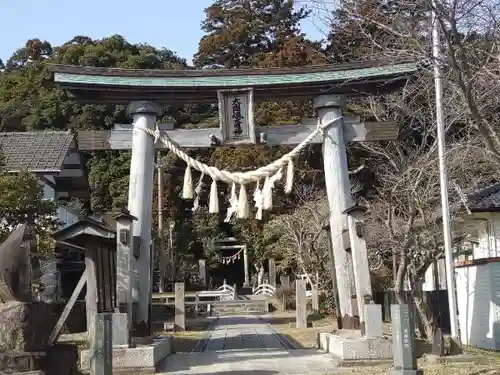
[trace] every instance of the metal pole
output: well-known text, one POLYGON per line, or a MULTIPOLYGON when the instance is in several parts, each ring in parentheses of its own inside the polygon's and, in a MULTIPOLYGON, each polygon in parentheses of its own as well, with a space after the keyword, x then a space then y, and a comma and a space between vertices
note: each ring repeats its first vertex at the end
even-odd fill
POLYGON ((441 200, 443 228, 443 234, 446 268, 446 275, 449 306, 451 333, 452 338, 459 346, 459 339, 456 294, 454 272, 454 265, 451 238, 451 229, 449 209, 447 167, 446 163, 445 144, 445 130, 443 112, 443 98, 442 75, 440 64, 441 53, 440 38, 436 10, 436 2, 433 0, 432 21, 432 49, 434 61, 434 71, 436 106, 436 116, 439 164, 440 176, 441 200))
POLYGON ((161 157, 161 153, 159 150, 157 153, 157 171, 158 193, 158 225, 159 247, 158 251, 159 261, 159 292, 163 293, 164 291, 165 260, 164 247, 163 216, 163 173, 162 169, 160 165, 161 157))

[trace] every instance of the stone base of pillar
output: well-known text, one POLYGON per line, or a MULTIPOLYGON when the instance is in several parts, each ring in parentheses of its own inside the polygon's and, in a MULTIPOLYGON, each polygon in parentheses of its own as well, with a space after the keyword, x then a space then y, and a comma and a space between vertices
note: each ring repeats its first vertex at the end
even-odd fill
MULTIPOLYGON (((171 336, 160 336, 153 339, 150 344, 134 347, 113 347, 113 370, 118 371, 126 371, 126 373, 154 373, 157 366, 162 361, 171 353, 171 336)), ((81 367, 84 372, 88 372, 90 367, 90 356, 91 352, 87 349, 82 351, 80 355, 80 361, 81 367)))
POLYGON ((359 330, 349 330, 343 329, 334 333, 322 332, 319 335, 319 348, 331 354, 338 359, 346 363, 352 363, 356 361, 381 360, 391 360, 393 356, 392 351, 392 340, 384 337, 373 338, 369 338, 362 336, 359 330))
POLYGON ((342 318, 342 329, 356 330, 360 330, 361 329, 359 317, 355 316, 344 315, 342 318))

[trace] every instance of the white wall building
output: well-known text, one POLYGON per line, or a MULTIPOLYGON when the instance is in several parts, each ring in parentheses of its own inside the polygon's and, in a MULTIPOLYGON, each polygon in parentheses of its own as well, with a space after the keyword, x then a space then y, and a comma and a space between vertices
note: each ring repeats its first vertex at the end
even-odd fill
POLYGON ((462 215, 462 224, 469 234, 468 239, 472 243, 470 255, 456 261, 456 274, 459 320, 461 341, 465 345, 494 350, 500 350, 500 184, 494 184, 469 196, 469 202, 468 207, 471 213, 462 215))

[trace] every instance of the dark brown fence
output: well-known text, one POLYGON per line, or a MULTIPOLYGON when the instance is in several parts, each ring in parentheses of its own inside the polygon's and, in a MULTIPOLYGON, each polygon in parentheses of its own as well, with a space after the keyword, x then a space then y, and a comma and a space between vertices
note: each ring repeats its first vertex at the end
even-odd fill
MULTIPOLYGON (((450 333, 450 323, 449 312, 448 295, 446 290, 442 290, 440 291, 433 291, 423 292, 423 298, 428 304, 440 328, 442 329, 443 333, 450 333)), ((382 305, 382 316, 384 322, 392 322, 391 316, 390 305, 397 303, 394 292, 390 291, 384 292, 374 292, 374 302, 378 304, 382 305)), ((418 324, 420 320, 418 313, 415 308, 413 315, 416 323, 418 324)))

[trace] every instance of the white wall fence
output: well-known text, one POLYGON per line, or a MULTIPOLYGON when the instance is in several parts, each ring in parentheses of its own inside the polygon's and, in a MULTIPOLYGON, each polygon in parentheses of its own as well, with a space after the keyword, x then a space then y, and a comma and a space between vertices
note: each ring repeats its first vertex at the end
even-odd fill
POLYGON ((216 292, 222 292, 222 294, 220 294, 220 300, 235 300, 236 298, 236 292, 234 287, 227 284, 225 279, 223 285, 218 288, 216 292))

